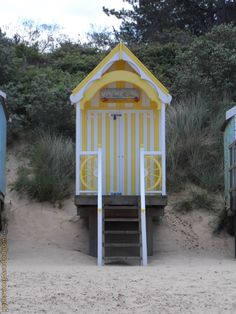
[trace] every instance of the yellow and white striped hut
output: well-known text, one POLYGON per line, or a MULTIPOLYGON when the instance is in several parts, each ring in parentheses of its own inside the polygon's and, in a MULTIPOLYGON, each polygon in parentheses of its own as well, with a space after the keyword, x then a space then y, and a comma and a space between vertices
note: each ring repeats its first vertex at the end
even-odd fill
POLYGON ((137 58, 124 44, 118 44, 78 86, 74 89, 70 98, 72 103, 76 108, 76 196, 75 201, 81 217, 88 217, 90 224, 90 253, 98 258, 99 265, 108 260, 139 258, 144 265, 147 261, 146 255, 152 253, 152 246, 151 233, 146 240, 146 236, 151 232, 146 229, 146 218, 150 225, 154 215, 166 205, 165 124, 165 106, 172 100, 168 91, 137 58), (131 219, 136 208, 137 212, 137 227, 141 230, 135 241, 130 239, 130 250, 120 244, 128 241, 122 238, 122 231, 133 231, 131 230, 122 230, 124 224, 129 225, 125 219, 131 219), (135 250, 131 246, 132 242, 137 244, 138 240, 140 254, 135 254, 135 250), (113 240, 106 239, 108 233, 113 240), (127 251, 134 252, 130 257, 127 251), (117 239, 113 239, 118 232, 117 239), (147 245, 145 254, 145 240, 147 245))

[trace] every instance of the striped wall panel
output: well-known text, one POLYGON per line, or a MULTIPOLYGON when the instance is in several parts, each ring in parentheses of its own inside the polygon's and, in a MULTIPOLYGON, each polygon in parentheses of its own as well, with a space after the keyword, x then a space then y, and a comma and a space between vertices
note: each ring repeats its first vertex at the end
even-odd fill
POLYGON ((143 144, 145 150, 160 150, 159 143, 159 110, 84 110, 82 113, 82 151, 97 150, 98 145, 102 144, 103 160, 103 194, 109 195, 113 193, 120 193, 124 195, 139 195, 139 159, 140 145, 143 144))

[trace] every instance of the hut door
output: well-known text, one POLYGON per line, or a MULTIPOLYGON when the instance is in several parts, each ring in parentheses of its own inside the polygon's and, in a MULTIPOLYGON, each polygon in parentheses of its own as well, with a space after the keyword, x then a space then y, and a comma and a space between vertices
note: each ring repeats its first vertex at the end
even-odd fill
POLYGON ((139 162, 140 144, 144 144, 145 150, 158 150, 158 124, 153 121, 158 121, 158 117, 154 118, 155 116, 151 110, 138 110, 134 111, 128 110, 89 110, 83 113, 88 118, 83 120, 82 131, 82 150, 92 151, 97 150, 98 144, 102 144, 102 154, 103 166, 102 170, 103 176, 103 194, 108 195, 116 193, 126 195, 139 195, 139 162))

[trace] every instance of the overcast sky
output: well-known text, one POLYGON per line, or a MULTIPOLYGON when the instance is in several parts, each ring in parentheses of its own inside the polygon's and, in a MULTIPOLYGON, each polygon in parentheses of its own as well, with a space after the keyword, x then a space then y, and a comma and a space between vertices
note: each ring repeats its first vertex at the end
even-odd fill
MULTIPOLYGON (((115 26, 117 28, 119 25, 119 21, 113 17, 108 17, 103 13, 102 8, 104 6, 111 8, 121 9, 123 6, 127 7, 128 5, 124 4, 122 0, 37 0, 0 0, 0 11, 1 15, 0 20, 0 27, 11 24, 13 26, 20 24, 26 20, 32 20, 41 24, 60 24, 63 28, 63 32, 73 38, 77 38, 79 33, 82 40, 86 38, 85 33, 91 30, 91 24, 95 25, 96 29, 115 26)), ((3 30, 6 30, 5 26, 3 30)))

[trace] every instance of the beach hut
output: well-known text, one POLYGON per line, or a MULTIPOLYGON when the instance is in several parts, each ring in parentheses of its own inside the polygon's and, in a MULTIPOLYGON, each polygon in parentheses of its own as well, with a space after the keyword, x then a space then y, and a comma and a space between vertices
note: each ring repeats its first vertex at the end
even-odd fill
POLYGON ((234 224, 235 246, 235 258, 236 256, 236 199, 236 106, 235 106, 226 112, 226 118, 224 123, 222 127, 222 130, 224 134, 224 170, 225 192, 225 202, 226 210, 231 212, 234 218, 234 224))
POLYGON ((87 77, 74 89, 70 99, 76 110, 76 188, 75 203, 81 218, 87 218, 89 222, 90 254, 97 257, 98 265, 113 261, 138 259, 142 265, 147 265, 147 256, 153 254, 152 231, 152 223, 154 218, 160 215, 167 202, 166 191, 166 157, 165 134, 165 108, 171 101, 171 97, 168 91, 124 44, 120 43, 109 53, 87 77))
POLYGON ((0 90, 0 231, 1 231, 3 227, 2 220, 2 213, 4 209, 4 201, 6 189, 6 171, 5 167, 6 159, 6 131, 7 125, 8 115, 5 104, 6 94, 4 93, 0 90))

